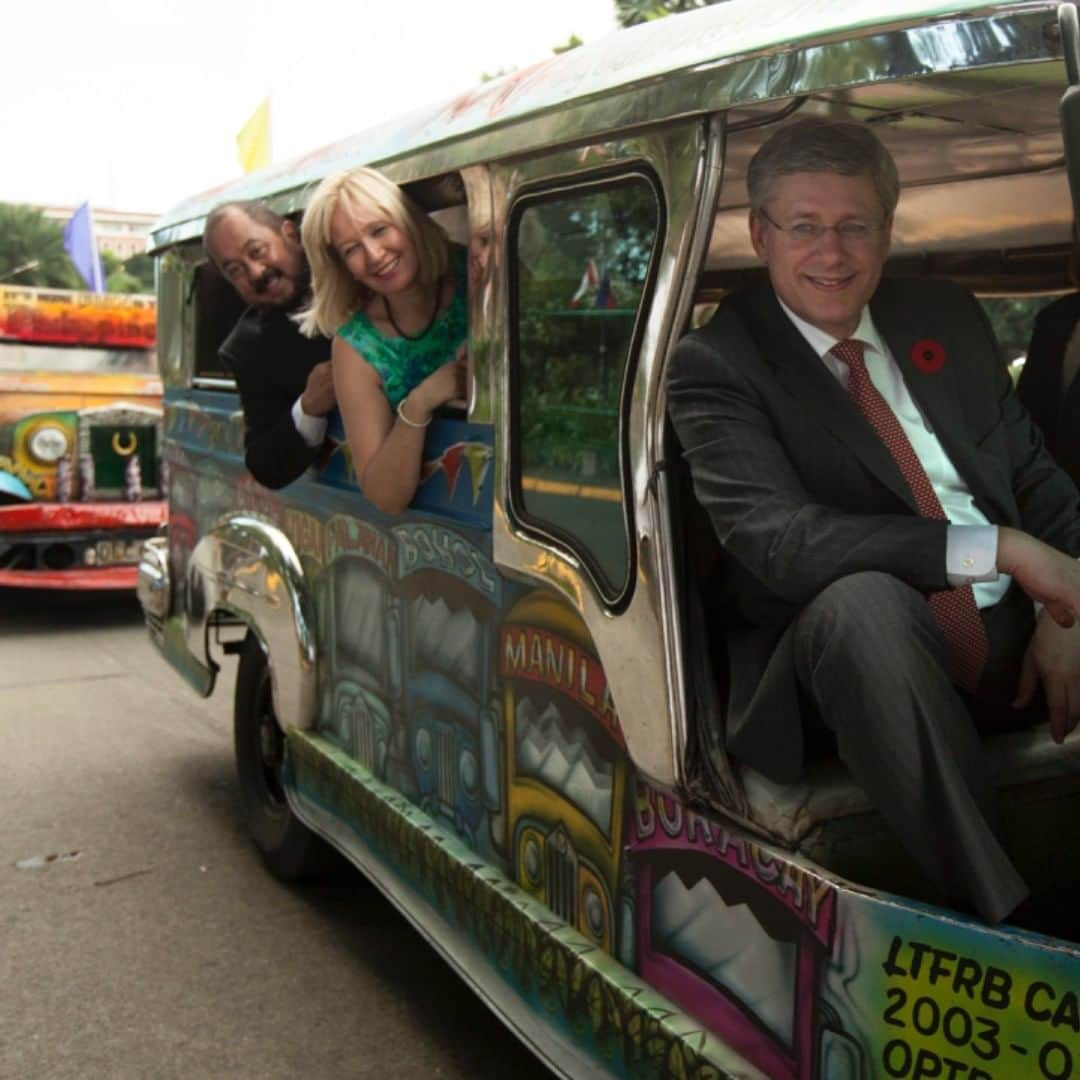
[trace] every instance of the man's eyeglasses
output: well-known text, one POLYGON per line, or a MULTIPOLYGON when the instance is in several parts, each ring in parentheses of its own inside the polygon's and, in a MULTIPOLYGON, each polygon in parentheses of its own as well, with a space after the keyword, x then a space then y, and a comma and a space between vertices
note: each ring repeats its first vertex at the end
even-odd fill
POLYGON ((827 225, 810 221, 801 221, 789 226, 783 226, 772 219, 762 207, 758 212, 768 224, 787 236, 794 245, 807 246, 820 242, 828 231, 834 231, 841 243, 853 247, 870 243, 886 228, 886 222, 865 221, 856 219, 846 220, 835 225, 827 225))

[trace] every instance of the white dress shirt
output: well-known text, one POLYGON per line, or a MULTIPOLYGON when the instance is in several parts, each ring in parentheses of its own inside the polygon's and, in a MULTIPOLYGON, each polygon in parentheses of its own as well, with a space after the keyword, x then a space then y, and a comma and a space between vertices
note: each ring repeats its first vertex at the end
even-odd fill
MULTIPOLYGON (((953 587, 972 583, 976 605, 981 608, 998 603, 1012 581, 1009 575, 999 574, 996 565, 998 530, 975 505, 973 497, 909 392, 897 363, 875 327, 868 308, 864 308, 858 326, 850 338, 863 343, 865 364, 872 383, 893 411, 928 477, 950 524, 947 531, 946 577, 953 587)), ((840 340, 812 325, 797 315, 778 297, 781 307, 830 372, 847 389, 848 366, 830 351, 840 340)))
POLYGON ((313 447, 320 446, 326 436, 327 422, 326 417, 316 416, 311 416, 305 413, 301 405, 301 399, 297 398, 292 407, 291 413, 294 425, 306 445, 313 447))

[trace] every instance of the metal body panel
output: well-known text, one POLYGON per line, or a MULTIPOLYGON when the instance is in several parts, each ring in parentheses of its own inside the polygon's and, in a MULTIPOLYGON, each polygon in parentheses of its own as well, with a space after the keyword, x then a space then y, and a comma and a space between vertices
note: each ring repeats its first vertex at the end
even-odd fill
POLYGON ((249 514, 235 514, 198 540, 187 568, 185 635, 188 651, 211 667, 207 650, 207 632, 211 616, 220 610, 243 619, 258 637, 268 657, 276 715, 284 728, 311 728, 317 719, 316 654, 313 611, 301 564, 287 537, 274 525, 249 514))
MULTIPOLYGON (((498 493, 493 529, 493 549, 496 562, 503 568, 555 587, 570 603, 588 625, 606 673, 632 760, 643 773, 666 787, 681 783, 686 739, 686 719, 676 673, 666 662, 661 565, 669 556, 660 539, 662 513, 649 482, 662 449, 656 441, 656 428, 645 421, 658 392, 662 359, 673 331, 671 297, 685 278, 706 170, 706 128, 696 121, 659 135, 602 144, 494 169, 501 231, 513 200, 539 185, 583 186, 602 169, 639 163, 655 170, 664 191, 667 228, 658 256, 653 297, 640 342, 625 435, 629 453, 623 464, 623 486, 632 507, 633 535, 637 569, 619 614, 614 619, 588 571, 564 545, 543 538, 512 520, 510 374, 504 364, 497 401, 496 489, 498 493)), ((505 275, 501 276, 500 314, 509 308, 505 275)), ((497 334, 505 342, 508 328, 501 326, 497 334)))
POLYGON ((137 597, 143 609, 155 640, 160 639, 161 625, 169 615, 171 607, 171 578, 168 559, 168 546, 166 537, 154 537, 144 543, 137 573, 137 597))

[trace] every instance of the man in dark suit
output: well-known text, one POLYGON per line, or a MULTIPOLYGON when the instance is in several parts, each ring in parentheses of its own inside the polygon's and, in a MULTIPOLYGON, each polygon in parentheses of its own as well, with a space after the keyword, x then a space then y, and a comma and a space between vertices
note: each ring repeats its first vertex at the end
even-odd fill
POLYGON ((748 169, 751 239, 768 272, 768 282, 726 299, 709 325, 679 343, 669 379, 669 411, 691 470, 695 492, 710 517, 724 554, 717 602, 725 613, 730 676, 726 740, 733 756, 781 783, 801 776, 807 729, 823 726, 840 756, 923 869, 957 906, 973 906, 987 921, 1000 921, 1025 900, 1028 890, 998 840, 995 799, 972 712, 975 702, 1029 704, 1041 682, 1058 742, 1080 719, 1080 564, 1080 494, 1051 459, 1013 392, 987 321, 973 297, 944 281, 881 281, 899 189, 895 164, 873 134, 862 125, 805 120, 780 131, 761 147, 748 169))
POLYGON ((335 405, 328 339, 303 337, 290 316, 309 298, 310 276, 296 225, 257 202, 232 202, 215 208, 205 222, 203 242, 208 255, 248 306, 219 351, 224 363, 234 373, 240 393, 245 425, 245 463, 256 480, 268 488, 279 488, 294 480, 315 461, 326 438, 327 415, 335 405))

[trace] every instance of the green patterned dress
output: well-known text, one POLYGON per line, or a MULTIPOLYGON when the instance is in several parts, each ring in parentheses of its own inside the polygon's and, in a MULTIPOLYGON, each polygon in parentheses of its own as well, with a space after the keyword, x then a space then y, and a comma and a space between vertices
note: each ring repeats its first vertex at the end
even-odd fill
POLYGON ((467 339, 467 250, 453 244, 450 249, 450 265, 454 282, 454 293, 449 307, 437 317, 429 329, 417 339, 384 337, 364 314, 359 311, 337 330, 336 334, 356 349, 377 372, 392 409, 415 387, 438 368, 455 357, 460 346, 467 339))

